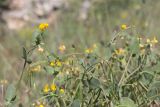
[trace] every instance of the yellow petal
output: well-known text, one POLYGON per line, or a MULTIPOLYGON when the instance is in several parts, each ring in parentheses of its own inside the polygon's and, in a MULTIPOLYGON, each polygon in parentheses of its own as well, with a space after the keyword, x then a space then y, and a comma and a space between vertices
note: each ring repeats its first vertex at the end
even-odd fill
POLYGON ((51 84, 50 87, 51 91, 56 91, 56 85, 55 84, 51 84))

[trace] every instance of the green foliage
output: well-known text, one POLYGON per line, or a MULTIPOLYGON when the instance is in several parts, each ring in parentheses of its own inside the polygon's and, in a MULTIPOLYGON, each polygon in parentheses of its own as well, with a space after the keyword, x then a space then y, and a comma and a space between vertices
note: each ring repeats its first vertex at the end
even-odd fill
MULTIPOLYGON (((54 105, 57 106, 69 106, 73 107, 88 106, 88 107, 97 106, 101 107, 108 106, 112 104, 117 107, 138 107, 143 105, 147 106, 149 103, 160 97, 156 95, 160 92, 155 90, 159 90, 159 79, 156 77, 160 75, 156 72, 158 72, 155 68, 157 67, 159 55, 154 52, 155 47, 157 43, 155 38, 150 40, 144 41, 147 39, 139 40, 137 36, 137 32, 135 32, 133 27, 129 27, 116 33, 114 37, 106 44, 104 43, 101 48, 106 49, 104 56, 100 56, 99 52, 97 50, 98 47, 95 45, 86 51, 81 53, 71 54, 68 55, 64 53, 59 54, 55 52, 51 53, 48 51, 46 45, 43 52, 45 57, 41 58, 45 61, 35 60, 32 64, 28 63, 30 68, 33 69, 27 69, 29 73, 38 71, 31 67, 37 63, 40 66, 44 67, 40 70, 47 74, 51 76, 53 82, 50 82, 55 85, 48 85, 48 82, 42 89, 42 99, 50 106, 54 105), (150 67, 150 70, 147 68, 150 67)), ((34 47, 31 47, 28 51, 23 47, 23 57, 26 61, 29 55, 32 59, 32 54, 37 48, 41 46, 42 42, 45 42, 43 37, 44 31, 39 31, 41 32, 37 35, 39 41, 37 45, 37 42, 34 47)), ((64 52, 66 50, 59 50, 62 51, 64 52)))
POLYGON ((116 106, 119 107, 139 107, 133 102, 135 101, 130 100, 132 99, 126 98, 125 97, 121 99, 120 105, 116 106))
POLYGON ((12 84, 10 84, 7 88, 7 89, 5 97, 6 102, 5 105, 8 106, 12 106, 13 102, 14 103, 16 99, 16 89, 14 85, 12 84))
POLYGON ((71 107, 80 107, 80 100, 76 99, 76 101, 75 99, 71 105, 71 107))
MULTIPOLYGON (((47 32, 45 31, 37 30, 33 33, 32 40, 30 40, 31 44, 27 44, 23 48, 22 56, 25 62, 20 80, 18 84, 23 85, 17 88, 19 92, 15 92, 13 86, 9 86, 6 92, 6 104, 13 107, 17 93, 25 92, 28 94, 24 96, 26 102, 22 102, 26 107, 30 106, 34 103, 39 106, 42 104, 48 107, 56 106, 57 107, 131 107, 146 107, 156 100, 160 101, 160 81, 159 77, 160 73, 159 71, 160 67, 159 43, 147 43, 146 41, 147 37, 140 34, 148 35, 152 32, 143 24, 148 22, 148 18, 143 17, 147 14, 142 8, 144 0, 140 1, 116 0, 93 0, 92 5, 88 13, 88 17, 86 20, 82 21, 77 18, 78 16, 79 9, 83 0, 80 1, 70 0, 72 7, 67 10, 62 10, 62 16, 56 24, 57 24, 53 32, 49 33, 51 35, 49 38, 46 36, 47 32), (118 26, 122 23, 128 23, 127 29, 123 30, 118 26), (51 61, 59 60, 62 65, 58 66, 56 64, 51 66, 51 61), (66 47, 63 53, 58 47, 62 42, 66 47), (127 13, 128 16, 120 18, 122 13, 127 13), (55 87, 51 86, 52 83, 56 84, 56 89, 54 92, 55 87), (134 25, 134 24, 138 26, 136 30, 134 25), (140 36, 142 40, 137 40, 140 36), (144 45, 140 48, 140 44, 144 45), (25 87, 25 90, 21 87, 25 87), (24 76, 26 81, 24 81, 24 76)), ((19 33, 22 35, 30 35, 31 31, 25 30, 19 33)), ((17 75, 20 75, 19 71, 17 75)))

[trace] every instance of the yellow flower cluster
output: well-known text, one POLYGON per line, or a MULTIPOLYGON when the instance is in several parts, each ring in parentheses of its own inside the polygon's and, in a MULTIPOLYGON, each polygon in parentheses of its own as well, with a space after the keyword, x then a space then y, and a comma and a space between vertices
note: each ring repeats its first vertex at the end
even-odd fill
POLYGON ((158 43, 158 41, 156 37, 154 37, 151 41, 149 38, 146 40, 147 44, 148 44, 152 47, 154 45, 158 43))
POLYGON ((56 61, 51 61, 50 64, 50 66, 55 67, 61 67, 62 66, 62 62, 59 60, 54 60, 56 61))
MULTIPOLYGON (((45 93, 51 92, 55 92, 57 89, 57 88, 56 84, 52 83, 51 85, 47 84, 44 86, 43 91, 45 93)), ((64 92, 65 92, 63 88, 60 88, 59 91, 62 95, 64 92)))
POLYGON ((39 25, 39 29, 42 31, 46 30, 48 28, 49 24, 47 23, 42 23, 39 25))
POLYGON ((50 84, 46 84, 43 89, 44 94, 45 93, 48 93, 49 91, 54 92, 56 91, 56 86, 57 88, 56 84, 52 83, 54 84, 48 85, 50 84))
MULTIPOLYGON (((148 44, 152 47, 154 45, 158 43, 158 41, 156 37, 152 37, 154 38, 152 40, 148 38, 146 39, 146 43, 144 44, 140 43, 139 46, 141 53, 142 54, 144 54, 146 45, 148 45, 148 44)), ((137 40, 141 41, 143 39, 141 38, 137 40)))
POLYGON ((157 44, 158 42, 157 38, 155 36, 152 40, 148 39, 147 40, 146 42, 149 44, 157 44))

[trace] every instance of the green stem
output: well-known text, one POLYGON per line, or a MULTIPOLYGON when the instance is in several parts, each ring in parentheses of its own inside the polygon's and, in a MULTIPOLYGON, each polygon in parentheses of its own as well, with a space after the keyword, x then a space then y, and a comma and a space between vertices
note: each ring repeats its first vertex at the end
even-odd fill
POLYGON ((98 99, 100 96, 102 89, 101 91, 101 87, 98 91, 98 94, 95 100, 94 101, 94 105, 98 100, 98 99))

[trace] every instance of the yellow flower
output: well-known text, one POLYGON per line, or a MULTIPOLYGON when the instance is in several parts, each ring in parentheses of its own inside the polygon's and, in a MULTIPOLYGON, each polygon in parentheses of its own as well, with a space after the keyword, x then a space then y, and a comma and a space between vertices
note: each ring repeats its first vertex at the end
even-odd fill
POLYGON ((44 105, 42 104, 40 104, 39 107, 44 107, 44 105))
POLYGON ((58 48, 60 52, 64 52, 66 49, 65 45, 60 45, 59 48, 58 48))
POLYGON ((123 24, 121 26, 122 31, 123 30, 127 29, 127 25, 123 24))
POLYGON ((148 39, 146 40, 149 45, 151 42, 151 41, 152 40, 148 39))
POLYGON ((158 43, 158 41, 156 37, 155 36, 151 42, 154 44, 158 43))
POLYGON ((41 70, 41 65, 38 65, 31 68, 32 73, 33 72, 40 72, 41 70))
POLYGON ((50 61, 50 66, 55 67, 55 65, 56 65, 54 61, 52 61, 51 63, 50 61))
POLYGON ((152 48, 153 45, 150 39, 148 39, 146 40, 147 44, 149 44, 152 48))
POLYGON ((115 49, 115 53, 118 55, 123 55, 125 52, 125 50, 121 48, 120 48, 116 50, 115 49))
POLYGON ((64 93, 64 89, 62 87, 60 90, 61 95, 62 94, 64 93))
POLYGON ((139 44, 140 49, 143 49, 144 47, 144 45, 143 44, 139 44))
POLYGON ((85 54, 86 53, 88 54, 93 53, 93 49, 89 48, 85 50, 85 54))
POLYGON ((139 46, 141 54, 144 54, 145 52, 145 46, 143 44, 139 44, 139 46))
POLYGON ((39 29, 42 31, 46 30, 48 27, 49 26, 48 23, 42 23, 39 25, 39 29))
POLYGON ((32 103, 32 106, 36 107, 37 105, 34 103, 32 103))
POLYGON ((66 73, 68 75, 71 73, 67 70, 66 73))
POLYGON ((48 93, 50 91, 49 86, 50 85, 46 84, 43 89, 44 94, 45 93, 48 93))
POLYGON ((35 107, 45 107, 44 103, 43 102, 39 102, 38 100, 38 102, 31 104, 35 107))
POLYGON ((51 91, 56 91, 56 84, 51 84, 50 87, 51 91))
POLYGON ((137 40, 140 41, 143 39, 140 37, 138 37, 137 40))
POLYGON ((8 83, 8 81, 4 79, 5 80, 0 80, 0 84, 2 84, 3 85, 8 83))
POLYGON ((59 67, 63 66, 62 65, 62 63, 58 60, 56 60, 56 65, 59 67))
POLYGON ((50 62, 50 66, 55 67, 61 67, 62 66, 62 62, 60 60, 57 60, 50 62))

